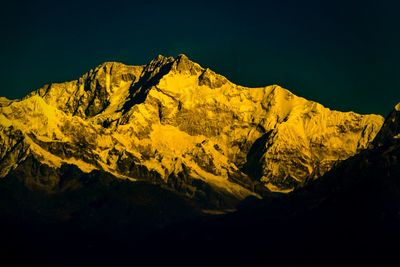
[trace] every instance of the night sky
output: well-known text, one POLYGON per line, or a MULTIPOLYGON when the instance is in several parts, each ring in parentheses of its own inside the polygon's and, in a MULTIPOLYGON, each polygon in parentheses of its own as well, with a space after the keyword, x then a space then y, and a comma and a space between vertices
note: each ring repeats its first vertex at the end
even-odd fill
POLYGON ((298 95, 317 101, 328 107, 345 111, 351 110, 362 113, 379 113, 385 116, 400 99, 400 5, 393 1, 307 1, 283 0, 256 2, 252 1, 229 2, 201 1, 172 2, 168 1, 88 1, 84 2, 40 1, 12 1, 2 3, 0 19, 1 27, 1 82, 0 94, 9 98, 18 98, 46 83, 59 82, 75 79, 90 69, 105 61, 118 61, 132 65, 143 65, 159 54, 175 56, 182 53, 203 66, 211 68, 236 83, 247 86, 259 86, 279 84, 298 95))

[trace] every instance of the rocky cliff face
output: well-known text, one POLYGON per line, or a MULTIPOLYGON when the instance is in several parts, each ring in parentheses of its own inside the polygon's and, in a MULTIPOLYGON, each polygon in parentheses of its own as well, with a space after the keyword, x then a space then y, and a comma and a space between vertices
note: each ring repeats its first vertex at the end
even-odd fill
MULTIPOLYGON (((297 96, 276 85, 257 88, 249 88, 233 84, 224 77, 191 61, 183 54, 176 58, 159 56, 144 66, 129 66, 119 63, 104 63, 75 81, 44 86, 21 100, 0 99, 0 177, 5 176, 28 158, 32 158, 56 170, 66 164, 76 165, 83 173, 97 170, 106 171, 119 178, 134 181, 142 180, 161 185, 192 198, 206 202, 213 199, 224 207, 227 198, 239 200, 251 195, 260 196, 266 191, 279 191, 288 192, 310 180, 318 178, 326 172, 337 162, 343 160, 368 147, 383 124, 383 117, 376 115, 361 115, 351 112, 332 111, 319 104, 297 96)), ((30 186, 47 191, 55 191, 60 178, 53 176, 28 182, 30 186), (45 179, 54 179, 51 184, 45 179)))
POLYGON ((392 111, 387 117, 384 124, 379 132, 373 142, 377 147, 382 146, 393 143, 399 142, 400 138, 400 103, 398 103, 392 111))
MULTIPOLYGON (((393 111, 388 115, 381 129, 372 143, 368 148, 342 162, 333 168, 319 179, 310 183, 306 186, 297 190, 288 196, 286 206, 281 209, 291 212, 296 216, 303 212, 306 219, 317 214, 327 214, 349 223, 351 217, 363 223, 367 220, 377 220, 373 223, 388 222, 396 228, 396 232, 399 234, 397 226, 400 220, 400 140, 399 136, 400 130, 400 108, 398 104, 393 111), (297 203, 292 205, 289 203, 297 203)), ((388 234, 392 235, 392 233, 388 229, 388 234)), ((268 204, 263 203, 266 208, 268 204)))
POLYGON ((255 263, 265 262, 265 265, 281 266, 298 265, 303 262, 308 267, 312 261, 316 266, 336 266, 350 263, 354 265, 398 266, 399 262, 397 254, 398 241, 400 237, 400 138, 397 137, 400 129, 399 105, 389 115, 373 143, 365 150, 339 163, 317 180, 313 181, 289 194, 276 194, 261 200, 249 199, 243 202, 236 213, 215 220, 211 218, 205 223, 200 220, 171 227, 158 236, 158 240, 147 242, 152 249, 156 242, 163 249, 172 243, 184 244, 181 249, 188 247, 196 253, 204 247, 217 251, 225 263, 226 255, 240 255, 232 260, 236 262, 241 258, 247 265, 251 257, 255 263), (237 244, 250 244, 247 246, 241 246, 237 244))

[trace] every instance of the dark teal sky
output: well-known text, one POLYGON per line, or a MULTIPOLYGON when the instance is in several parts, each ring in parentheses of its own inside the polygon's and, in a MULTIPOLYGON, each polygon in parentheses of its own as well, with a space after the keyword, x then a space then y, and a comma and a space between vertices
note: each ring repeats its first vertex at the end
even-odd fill
POLYGON ((400 99, 400 5, 393 1, 308 1, 282 0, 257 2, 253 1, 228 2, 208 1, 188 1, 179 3, 168 1, 91 1, 71 2, 38 0, 29 2, 13 1, 3 5, 0 18, 1 28, 0 56, 2 60, 0 70, 2 80, 0 94, 9 98, 18 98, 46 83, 57 82, 75 79, 91 68, 105 61, 119 61, 133 65, 145 64, 158 54, 175 56, 183 52, 193 60, 220 73, 236 83, 248 86, 279 84, 297 94, 319 102, 329 107, 345 111, 351 110, 363 113, 379 113, 386 115, 400 99))

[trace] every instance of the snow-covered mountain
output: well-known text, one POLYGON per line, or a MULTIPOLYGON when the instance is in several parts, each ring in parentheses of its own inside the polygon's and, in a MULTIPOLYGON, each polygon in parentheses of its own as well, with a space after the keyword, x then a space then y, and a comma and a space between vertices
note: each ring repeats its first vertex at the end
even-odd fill
MULTIPOLYGON (((244 201, 237 212, 217 219, 211 218, 205 223, 200 220, 171 227, 158 236, 157 240, 151 239, 148 243, 148 248, 154 249, 154 243, 160 244, 161 251, 171 243, 184 244, 179 249, 191 248, 186 253, 197 252, 203 248, 208 248, 208 251, 218 251, 217 256, 225 261, 227 255, 240 255, 232 259, 233 263, 241 260, 247 264, 251 258, 257 264, 263 263, 273 266, 303 265, 308 266, 339 266, 343 265, 368 266, 399 266, 399 260, 397 252, 400 233, 400 140, 398 136, 400 132, 400 104, 387 117, 376 138, 368 148, 338 164, 318 179, 288 194, 276 194, 261 200, 250 200, 244 201), (250 244, 245 247, 240 244, 250 244)), ((188 258, 195 257, 191 254, 188 258)))
POLYGON ((205 203, 209 201, 220 202, 216 206, 224 206, 227 199, 240 200, 252 195, 258 197, 269 191, 289 192, 309 180, 316 179, 331 169, 334 164, 350 157, 369 146, 382 126, 384 119, 377 115, 362 115, 351 112, 332 111, 315 102, 304 99, 277 85, 255 88, 249 88, 232 83, 224 77, 191 61, 184 54, 175 58, 158 56, 145 66, 129 66, 114 62, 107 62, 90 71, 76 81, 49 84, 19 100, 0 99, 0 176, 4 177, 28 160, 37 162, 38 167, 26 177, 41 177, 23 180, 28 187, 49 192, 60 190, 60 178, 56 171, 66 164, 75 165, 85 174, 97 170, 108 172, 118 178, 153 183, 205 203))

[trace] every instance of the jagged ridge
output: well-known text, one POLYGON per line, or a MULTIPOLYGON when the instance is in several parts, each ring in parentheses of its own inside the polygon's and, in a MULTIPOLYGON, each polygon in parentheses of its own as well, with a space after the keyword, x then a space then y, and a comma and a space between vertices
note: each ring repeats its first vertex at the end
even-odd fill
POLYGON ((332 111, 319 104, 294 95, 287 90, 276 85, 257 88, 248 88, 234 84, 222 76, 191 61, 184 54, 175 58, 158 56, 145 66, 128 66, 120 63, 110 62, 102 64, 75 81, 47 85, 21 100, 7 101, 2 99, 0 103, 0 155, 1 177, 5 175, 23 161, 28 155, 32 155, 44 164, 58 169, 63 164, 74 164, 84 171, 103 170, 121 178, 133 180, 144 180, 165 185, 174 190, 205 202, 209 199, 222 199, 218 205, 225 206, 224 198, 242 199, 248 196, 262 194, 267 190, 288 192, 310 179, 318 178, 339 161, 347 158, 367 147, 382 126, 383 118, 377 115, 361 115, 351 112, 332 111))

